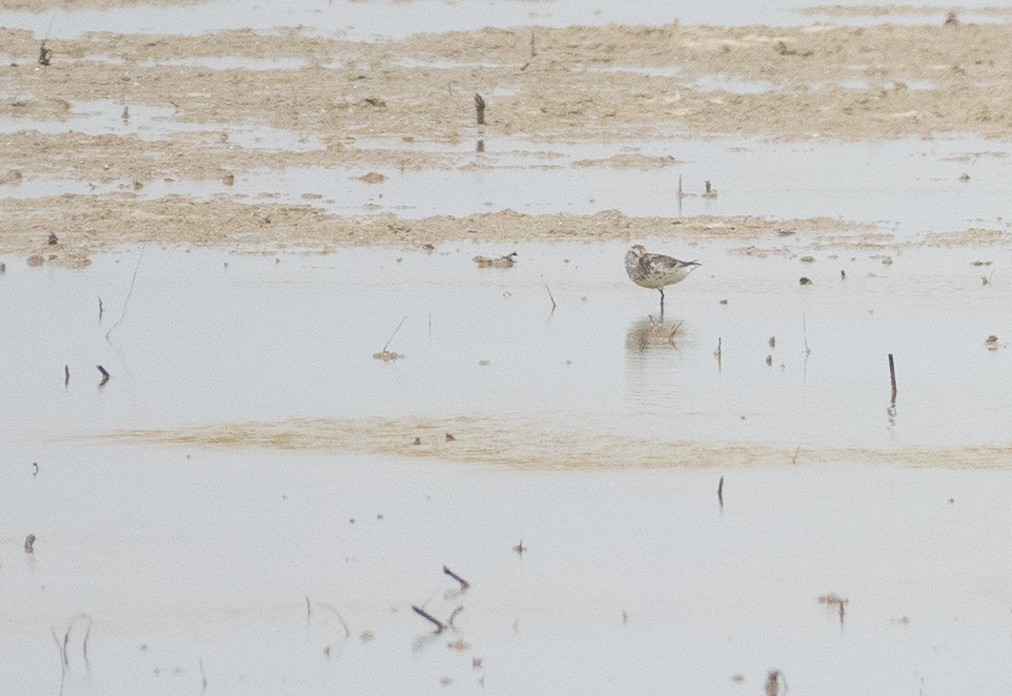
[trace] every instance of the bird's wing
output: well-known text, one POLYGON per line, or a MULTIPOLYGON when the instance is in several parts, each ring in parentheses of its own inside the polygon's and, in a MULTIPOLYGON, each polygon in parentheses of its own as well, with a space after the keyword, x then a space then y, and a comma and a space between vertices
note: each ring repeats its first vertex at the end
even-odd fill
POLYGON ((695 261, 683 261, 666 255, 658 254, 645 254, 640 262, 643 267, 650 267, 664 271, 672 271, 682 269, 688 267, 701 265, 695 261))

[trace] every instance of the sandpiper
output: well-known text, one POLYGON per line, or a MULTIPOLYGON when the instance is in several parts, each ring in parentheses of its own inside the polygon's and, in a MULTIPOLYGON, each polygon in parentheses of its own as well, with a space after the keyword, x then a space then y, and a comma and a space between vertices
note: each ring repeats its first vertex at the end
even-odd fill
POLYGON ((626 270, 631 280, 642 287, 660 290, 661 298, 661 309, 663 313, 664 301, 664 287, 677 283, 683 280, 701 264, 695 261, 684 261, 662 254, 650 253, 641 245, 634 245, 627 253, 625 258, 626 270))

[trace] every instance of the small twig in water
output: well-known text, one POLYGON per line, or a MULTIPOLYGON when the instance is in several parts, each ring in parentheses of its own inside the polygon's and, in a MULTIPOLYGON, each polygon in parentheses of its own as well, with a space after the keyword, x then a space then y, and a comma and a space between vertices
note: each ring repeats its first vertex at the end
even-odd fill
POLYGON ((69 366, 65 364, 65 379, 64 383, 65 389, 69 384, 70 377, 69 366))
POLYGON ((457 574, 444 565, 443 568, 443 572, 457 581, 461 586, 461 590, 466 590, 470 586, 468 582, 457 574))
POLYGON ((390 361, 399 359, 404 357, 404 356, 388 350, 389 345, 408 317, 404 316, 388 339, 380 352, 373 354, 373 358, 385 361, 390 361))
POLYGON ((395 329, 383 347, 383 352, 386 352, 390 343, 403 324, 406 320, 408 316, 404 316, 395 329))
POLYGON ((555 310, 557 306, 553 296, 549 287, 546 282, 544 285, 551 301, 552 305, 552 311, 554 311, 555 310))
POLYGON ((98 300, 99 312, 99 321, 101 322, 103 317, 104 309, 103 303, 101 298, 99 296, 98 300))
POLYGON ((437 627, 436 630, 437 633, 441 632, 445 629, 445 625, 439 620, 417 605, 412 605, 412 609, 418 614, 431 622, 437 627))
POLYGON ((895 371, 893 354, 889 353, 888 356, 888 360, 890 373, 891 389, 891 404, 895 406, 897 394, 897 385, 895 371))
POLYGON ((99 387, 105 386, 105 385, 109 380, 111 375, 103 366, 97 365, 96 367, 102 375, 102 379, 100 382, 99 387))
POLYGON ((201 694, 204 694, 206 691, 208 683, 202 660, 200 658, 198 662, 201 676, 202 684, 201 694))
POLYGON ((719 505, 722 509, 724 505, 722 490, 723 492, 724 478, 722 475, 719 480, 717 492, 719 505))
POLYGON ((128 304, 133 292, 141 260, 144 254, 144 248, 143 246, 139 255, 133 272, 131 281, 125 301, 124 299, 123 311, 120 317, 110 328, 106 333, 105 336, 106 341, 109 342, 109 337, 112 332, 122 321, 125 317, 128 304))

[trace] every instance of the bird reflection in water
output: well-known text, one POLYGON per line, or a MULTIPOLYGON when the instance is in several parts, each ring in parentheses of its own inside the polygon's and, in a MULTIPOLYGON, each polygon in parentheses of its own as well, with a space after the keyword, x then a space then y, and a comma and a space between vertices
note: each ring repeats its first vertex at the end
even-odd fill
POLYGON ((680 337, 684 336, 683 320, 664 321, 663 315, 657 318, 649 314, 646 318, 637 320, 632 323, 627 331, 626 338, 626 346, 629 351, 644 352, 649 349, 658 348, 677 348, 680 337))

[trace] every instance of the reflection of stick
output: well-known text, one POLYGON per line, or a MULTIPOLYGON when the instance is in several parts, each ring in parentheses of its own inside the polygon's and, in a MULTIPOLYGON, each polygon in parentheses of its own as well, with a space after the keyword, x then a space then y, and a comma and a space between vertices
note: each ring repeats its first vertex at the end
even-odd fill
POLYGON ((891 404, 895 406, 897 393, 897 387, 893 354, 889 353, 888 357, 891 385, 891 404))
POLYGON ((434 617, 423 609, 415 605, 412 605, 412 609, 418 614, 433 623, 437 627, 436 632, 441 632, 445 629, 445 625, 439 620, 434 617))
POLYGON ((464 579, 455 573, 446 566, 444 564, 443 569, 444 574, 448 575, 460 583, 462 591, 469 587, 469 583, 464 579))

